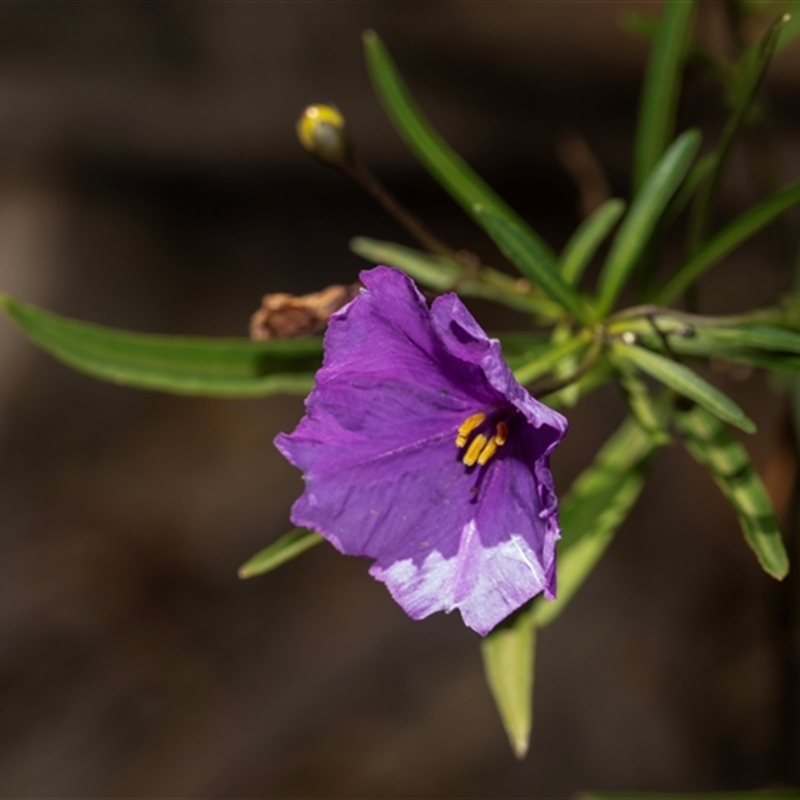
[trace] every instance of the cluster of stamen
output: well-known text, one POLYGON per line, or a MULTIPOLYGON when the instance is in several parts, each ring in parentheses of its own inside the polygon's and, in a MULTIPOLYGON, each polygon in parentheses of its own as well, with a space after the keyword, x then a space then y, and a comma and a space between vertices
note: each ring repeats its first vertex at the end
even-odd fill
POLYGON ((458 429, 456 444, 458 448, 466 448, 461 461, 470 468, 476 464, 483 466, 493 457, 499 448, 505 444, 508 438, 508 424, 502 420, 497 422, 494 429, 494 435, 489 436, 482 432, 478 432, 470 439, 471 435, 486 422, 486 413, 479 412, 467 418, 458 429))

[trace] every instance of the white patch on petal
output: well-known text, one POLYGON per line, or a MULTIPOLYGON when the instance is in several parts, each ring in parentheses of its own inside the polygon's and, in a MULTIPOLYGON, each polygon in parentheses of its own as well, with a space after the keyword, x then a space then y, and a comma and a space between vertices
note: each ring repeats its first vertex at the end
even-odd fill
POLYGON ((422 562, 408 558, 383 568, 374 563, 370 571, 373 577, 385 583, 394 598, 413 619, 422 619, 437 611, 449 612, 458 607, 468 625, 483 635, 526 600, 543 589, 546 582, 543 569, 537 564, 535 555, 523 537, 516 533, 492 547, 486 547, 480 540, 480 535, 474 520, 464 525, 458 554, 446 560, 437 550, 424 551, 422 562))

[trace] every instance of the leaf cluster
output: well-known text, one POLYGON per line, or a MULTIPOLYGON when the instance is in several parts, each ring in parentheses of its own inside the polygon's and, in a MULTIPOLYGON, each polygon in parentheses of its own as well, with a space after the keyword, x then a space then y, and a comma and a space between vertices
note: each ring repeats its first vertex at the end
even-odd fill
MULTIPOLYGON (((641 493, 653 455, 676 435, 693 457, 707 469, 739 519, 745 540, 766 572, 779 580, 788 573, 788 561, 771 502, 744 448, 725 426, 751 433, 756 427, 742 408, 698 373, 696 367, 713 358, 800 376, 800 302, 796 295, 736 317, 711 317, 688 312, 674 305, 729 253, 800 202, 800 179, 781 187, 719 229, 710 227, 716 195, 738 134, 763 112, 756 95, 772 58, 800 31, 796 20, 778 17, 736 63, 721 60, 692 39, 695 0, 668 0, 661 19, 632 16, 627 25, 654 43, 643 87, 632 168, 633 190, 629 201, 613 197, 582 222, 559 255, 464 162, 426 120, 377 34, 364 34, 365 59, 378 98, 409 149, 519 272, 519 277, 441 248, 433 252, 364 237, 352 239, 352 251, 372 263, 394 265, 431 290, 487 299, 531 315, 531 331, 498 334, 517 379, 554 407, 570 406, 610 379, 618 384, 630 410, 628 417, 562 499, 558 600, 534 600, 488 636, 481 644, 486 674, 515 753, 526 753, 531 729, 535 633, 558 617, 598 562, 641 493), (687 62, 702 66, 722 84, 730 116, 721 135, 700 158, 701 133, 693 128, 676 134, 682 76, 687 62), (659 256, 680 215, 687 216, 685 258, 664 280, 658 276, 659 256), (601 260, 597 286, 586 287, 587 267, 601 260), (635 298, 633 306, 619 308, 622 295, 635 298)), ((322 357, 319 337, 261 342, 140 335, 64 318, 0 295, 5 313, 40 347, 77 370, 118 384, 177 393, 232 398, 262 397, 279 392, 306 395, 322 357)), ((323 540, 315 533, 297 528, 249 560, 240 570, 242 578, 268 572, 323 540)))

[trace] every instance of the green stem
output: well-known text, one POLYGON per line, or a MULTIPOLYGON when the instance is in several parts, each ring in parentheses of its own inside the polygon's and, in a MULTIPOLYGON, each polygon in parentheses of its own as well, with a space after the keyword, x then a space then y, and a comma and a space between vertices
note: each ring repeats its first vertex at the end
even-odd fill
POLYGON ((655 305, 641 305, 625 309, 613 315, 607 319, 606 324, 616 330, 623 330, 616 324, 627 320, 644 317, 649 318, 658 317, 671 318, 700 327, 728 327, 765 322, 780 323, 787 319, 786 311, 778 307, 773 307, 758 309, 738 315, 714 316, 698 315, 670 308, 666 308, 655 305))
POLYGON ((353 160, 342 167, 346 174, 354 180, 374 199, 415 239, 427 250, 433 253, 459 261, 456 252, 432 233, 428 229, 421 220, 406 209, 383 185, 362 161, 353 160))

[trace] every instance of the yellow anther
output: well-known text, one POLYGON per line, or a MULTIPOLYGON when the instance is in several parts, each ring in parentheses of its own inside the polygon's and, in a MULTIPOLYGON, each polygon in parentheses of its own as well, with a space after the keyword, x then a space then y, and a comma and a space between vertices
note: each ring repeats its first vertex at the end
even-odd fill
POLYGON ((458 429, 458 435, 456 440, 456 444, 459 448, 464 446, 467 442, 469 435, 486 419, 486 415, 482 412, 478 412, 467 418, 458 429))
POLYGON ((486 436, 482 434, 478 434, 472 441, 462 460, 465 465, 469 467, 473 466, 478 460, 480 454, 486 445, 488 440, 486 436))
POLYGON ((501 421, 496 425, 496 435, 490 439, 479 455, 476 463, 481 466, 485 465, 495 454, 498 448, 502 446, 506 443, 508 436, 508 428, 506 423, 501 421))
POLYGON ((509 431, 506 423, 502 421, 497 423, 496 430, 496 434, 494 439, 499 447, 505 444, 508 438, 509 431))
POLYGON ((498 445, 497 437, 492 437, 488 442, 479 455, 476 463, 481 466, 485 465, 497 451, 498 445))

